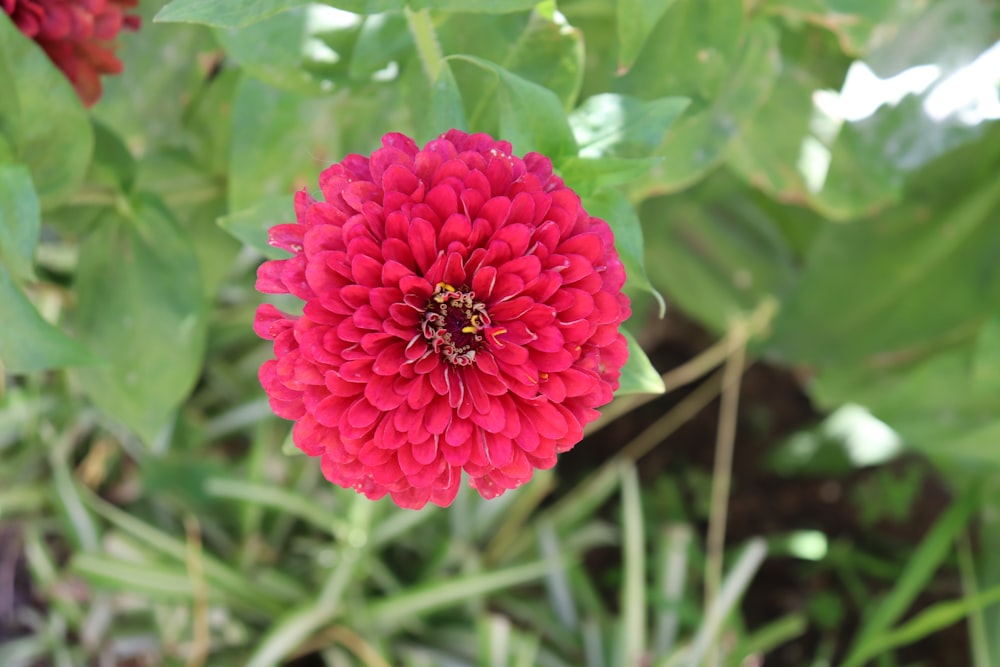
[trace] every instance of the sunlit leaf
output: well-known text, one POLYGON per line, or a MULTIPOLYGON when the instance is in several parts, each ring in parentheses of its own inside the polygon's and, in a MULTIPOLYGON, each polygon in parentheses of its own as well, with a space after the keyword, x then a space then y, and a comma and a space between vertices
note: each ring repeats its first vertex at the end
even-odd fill
POLYGON ((289 9, 307 4, 310 0, 173 0, 160 10, 154 19, 157 22, 177 22, 200 23, 220 27, 243 27, 289 9))
POLYGON ((665 304, 661 295, 650 283, 644 264, 644 247, 642 226, 634 207, 624 195, 617 191, 605 190, 585 198, 583 202, 589 214, 606 220, 615 234, 615 244, 626 270, 628 285, 647 291, 655 297, 659 305, 661 318, 665 312, 665 304))
POLYGON ((669 97, 648 101, 644 101, 626 96, 609 93, 590 97, 574 111, 569 118, 575 136, 580 146, 580 155, 586 157, 645 157, 652 154, 663 140, 664 135, 671 125, 688 107, 689 99, 680 97, 669 97))
POLYGON ((661 377, 655 369, 645 353, 634 338, 626 329, 622 330, 628 343, 629 358, 622 370, 620 381, 620 386, 616 393, 619 395, 639 393, 661 394, 666 390, 661 377))
POLYGON ((552 91, 522 78, 494 63, 470 56, 451 56, 452 60, 470 62, 491 73, 498 78, 500 84, 497 93, 497 101, 499 108, 500 136, 512 143, 515 153, 526 153, 532 151, 555 157, 576 154, 576 143, 559 100, 552 91))

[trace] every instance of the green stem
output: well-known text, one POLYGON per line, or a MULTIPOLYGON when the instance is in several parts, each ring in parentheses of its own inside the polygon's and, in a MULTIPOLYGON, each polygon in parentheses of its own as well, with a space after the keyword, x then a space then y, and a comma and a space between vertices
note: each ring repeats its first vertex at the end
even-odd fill
POLYGON ((430 15, 429 10, 425 9, 415 12, 406 6, 405 13, 410 31, 413 37, 420 60, 429 79, 432 84, 436 82, 442 66, 443 56, 430 15))

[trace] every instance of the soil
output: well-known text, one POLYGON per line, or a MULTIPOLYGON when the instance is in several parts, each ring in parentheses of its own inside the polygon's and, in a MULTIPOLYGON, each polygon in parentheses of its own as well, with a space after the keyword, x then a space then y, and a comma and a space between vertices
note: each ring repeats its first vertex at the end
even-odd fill
MULTIPOLYGON (((789 435, 817 424, 824 416, 811 403, 796 372, 758 361, 744 375, 740 397, 726 543, 735 546, 754 536, 779 536, 805 530, 820 531, 833 543, 874 557, 883 565, 876 574, 862 573, 863 598, 852 597, 851 589, 830 565, 789 557, 769 556, 742 601, 743 620, 751 631, 793 612, 806 613, 810 622, 806 633, 762 658, 764 667, 800 667, 812 664, 818 651, 827 652, 833 665, 844 657, 865 606, 870 606, 880 592, 886 592, 912 552, 950 500, 946 488, 927 462, 913 455, 902 456, 882 468, 856 469, 839 478, 778 475, 767 466, 768 455, 789 435), (879 474, 894 476, 919 475, 919 486, 907 516, 867 519, 854 491, 862 487, 879 494, 879 474)), ((702 536, 708 526, 694 498, 706 491, 694 482, 711 478, 719 410, 718 398, 641 460, 640 479, 648 485, 670 476, 685 490, 683 506, 670 512, 692 519, 702 536)), ((694 384, 657 399, 610 425, 589 442, 582 443, 560 460, 560 475, 586 474, 689 394, 694 384)), ((651 358, 657 369, 675 368, 708 347, 716 339, 675 311, 655 330, 651 358)), ((967 625, 960 623, 900 651, 901 664, 948 667, 970 664, 967 625)), ((962 596, 957 572, 945 570, 937 573, 932 587, 917 600, 910 615, 935 602, 962 596)), ((610 551, 608 558, 588 563, 594 568, 617 567, 617 551, 610 551)))

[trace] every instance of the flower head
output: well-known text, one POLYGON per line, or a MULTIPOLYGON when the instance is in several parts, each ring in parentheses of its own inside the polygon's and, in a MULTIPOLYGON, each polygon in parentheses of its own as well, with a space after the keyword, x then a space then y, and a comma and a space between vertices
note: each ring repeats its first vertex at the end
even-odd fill
POLYGON ((622 289, 626 277, 607 222, 587 215, 578 196, 553 174, 550 160, 536 153, 514 157, 509 143, 453 129, 421 149, 405 135, 388 134, 370 158, 353 154, 322 172, 319 183, 324 201, 299 191, 295 200, 298 223, 272 227, 269 242, 294 254, 291 258, 265 262, 258 271, 257 289, 266 293, 289 293, 305 301, 301 316, 286 314, 269 304, 259 307, 254 327, 259 335, 274 342, 275 358, 262 364, 259 377, 277 415, 296 421, 292 438, 304 453, 320 457, 327 479, 376 499, 389 493, 400 507, 419 508, 429 501, 444 506, 454 500, 464 471, 480 494, 489 499, 530 479, 534 469, 552 468, 558 455, 582 440, 584 425, 597 417, 595 408, 610 401, 628 352, 619 326, 631 311, 622 289))
POLYGON ((0 0, 0 6, 22 33, 36 41, 70 81, 85 104, 89 107, 98 100, 102 91, 100 76, 122 72, 122 64, 114 54, 114 39, 123 28, 138 29, 140 17, 125 13, 137 5, 138 0, 0 0))

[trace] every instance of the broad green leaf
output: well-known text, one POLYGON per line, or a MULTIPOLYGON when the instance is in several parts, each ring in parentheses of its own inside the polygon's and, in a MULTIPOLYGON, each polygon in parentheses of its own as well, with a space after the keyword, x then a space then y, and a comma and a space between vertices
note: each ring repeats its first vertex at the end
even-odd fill
MULTIPOLYGON (((473 56, 494 63, 516 75, 550 90, 560 101, 564 112, 569 111, 576 103, 582 81, 584 62, 581 32, 560 20, 555 20, 536 12, 529 15, 517 14, 498 16, 455 14, 446 17, 436 30, 443 54, 473 56)), ((461 64, 454 72, 465 99, 470 119, 479 127, 492 129, 498 124, 495 94, 498 81, 484 76, 476 69, 461 64)))
POLYGON ((34 254, 40 231, 40 207, 28 169, 21 165, 0 163, 0 260, 16 280, 29 280, 34 278, 34 254))
POLYGON ((766 0, 758 6, 760 12, 780 15, 796 25, 802 22, 808 22, 831 31, 836 34, 844 51, 855 55, 863 55, 872 39, 874 32, 897 12, 897 8, 901 3, 897 0, 866 0, 862 2, 852 2, 848 0, 766 0))
POLYGON ((89 363, 94 360, 84 347, 44 320, 32 304, 15 283, 3 263, 0 263, 0 319, 4 324, 0 329, 0 361, 7 373, 24 373, 89 363))
MULTIPOLYGON (((232 271, 240 245, 214 223, 226 211, 226 195, 225 176, 205 173, 212 165, 182 150, 164 150, 147 153, 138 165, 136 190, 154 194, 168 206, 180 225, 198 259, 203 290, 207 298, 214 299, 220 285, 232 271)), ((227 137, 215 136, 215 140, 228 147, 227 137)), ((213 157, 213 161, 224 161, 227 156, 213 157)), ((208 133, 213 124, 203 128, 208 133)))
POLYGON ((268 230, 275 225, 293 222, 295 218, 292 196, 276 195, 261 200, 249 208, 230 214, 218 220, 218 225, 234 237, 269 259, 288 258, 288 253, 272 246, 268 242, 268 230))
POLYGON ((589 214, 606 220, 615 234, 615 245, 626 270, 627 280, 626 284, 636 288, 645 290, 652 294, 659 304, 661 318, 664 314, 666 306, 662 296, 650 283, 644 264, 644 254, 643 231, 637 212, 629 200, 620 192, 612 190, 605 190, 583 199, 584 205, 589 214))
POLYGON ((130 193, 135 183, 137 163, 120 136, 104 124, 94 121, 93 126, 95 139, 94 158, 88 174, 88 185, 97 184, 111 188, 115 192, 130 193))
MULTIPOLYGON (((746 39, 748 27, 744 25, 744 3, 740 0, 674 0, 659 22, 642 28, 651 29, 635 63, 627 73, 618 80, 614 90, 645 99, 651 99, 673 95, 680 95, 696 99, 701 105, 717 98, 744 58, 741 54, 741 40, 746 39)), ((639 0, 650 6, 657 4, 651 0, 639 0)))
POLYGON ((254 76, 275 87, 299 92, 316 94, 330 91, 347 80, 349 59, 361 28, 362 17, 318 4, 310 4, 271 17, 265 20, 246 27, 221 29, 217 30, 217 37, 227 54, 254 76))
POLYGON ((581 31, 561 21, 551 20, 536 12, 531 15, 528 23, 518 38, 499 63, 514 74, 545 87, 555 93, 567 111, 575 105, 583 79, 584 49, 581 31))
POLYGON ((175 146, 186 143, 182 120, 190 105, 202 99, 202 88, 208 85, 215 68, 219 66, 220 54, 211 31, 203 26, 178 24, 152 24, 152 16, 162 4, 157 0, 142 0, 139 8, 144 27, 137 33, 123 33, 118 40, 117 54, 125 68, 120 74, 101 79, 104 90, 101 100, 92 110, 92 114, 105 126, 117 134, 135 155, 139 156, 162 145, 175 146))
POLYGON ((782 232, 772 218, 741 190, 728 185, 719 192, 700 190, 694 198, 665 197, 648 200, 639 207, 645 238, 646 264, 652 284, 679 307, 714 331, 727 331, 732 317, 753 311, 765 297, 781 297, 795 282, 794 257, 782 232))
POLYGON ((654 167, 663 161, 663 157, 639 158, 589 157, 569 157, 557 164, 557 170, 569 186, 583 197, 603 188, 631 183, 644 176, 654 167))
MULTIPOLYGON (((853 26, 844 26, 849 31, 861 29, 868 33, 860 36, 856 43, 863 48, 867 42, 867 52, 852 51, 853 44, 844 45, 846 52, 864 56, 864 60, 880 78, 890 78, 916 65, 933 63, 942 66, 944 75, 965 66, 996 43, 999 17, 995 5, 977 0, 940 0, 930 3, 910 3, 899 0, 876 0, 870 3, 849 3, 844 12, 849 21, 851 14, 876 19, 881 15, 883 19, 880 24, 862 19, 853 26)), ((974 76, 963 81, 966 93, 975 90, 974 76)), ((832 4, 843 0, 826 0, 832 4)), ((953 87, 949 93, 953 94, 957 91, 953 87)))
POLYGON ((93 136, 87 115, 76 93, 62 72, 55 67, 38 45, 20 33, 6 15, 0 18, 0 63, 0 84, 5 79, 10 79, 0 98, 0 130, 8 139, 16 161, 28 165, 42 208, 50 208, 64 202, 76 189, 84 177, 93 147, 93 136))
POLYGON ((109 212, 99 226, 83 243, 76 285, 79 301, 75 322, 78 335, 104 363, 78 372, 82 387, 93 402, 139 434, 147 442, 155 438, 192 387, 200 371, 206 335, 206 301, 201 284, 197 259, 189 242, 171 215, 157 199, 144 194, 135 201, 131 220, 109 212))
POLYGON ((862 224, 828 225, 813 242, 802 278, 776 321, 772 349, 797 363, 840 364, 855 362, 871 355, 909 355, 980 320, 995 307, 1000 286, 1000 266, 996 261, 1000 248, 1000 228, 995 221, 1000 189, 995 182, 965 197, 954 209, 920 221, 921 209, 911 205, 862 224))
POLYGON ((499 14, 529 10, 540 4, 541 0, 409 0, 408 4, 415 9, 427 9, 444 11, 493 14, 499 14))
POLYGON ((520 154, 535 151, 554 158, 576 154, 577 149, 575 141, 559 100, 553 92, 512 73, 497 64, 467 55, 449 56, 449 60, 466 61, 490 72, 498 78, 497 103, 499 107, 499 135, 512 144, 515 152, 520 154))
MULTIPOLYGON (((902 171, 891 163, 889 153, 891 145, 902 143, 887 132, 873 130, 872 123, 883 117, 881 113, 863 125, 845 124, 831 117, 813 103, 820 84, 807 72, 793 64, 787 66, 776 83, 774 93, 754 119, 730 145, 728 151, 729 164, 748 182, 781 201, 809 205, 828 218, 840 220, 851 219, 880 210, 898 199, 902 184, 902 171)), ((938 150, 946 148, 938 138, 932 140, 938 150)))
POLYGON ((974 339, 954 342, 944 349, 914 360, 902 356, 897 363, 836 365, 822 370, 814 381, 813 394, 821 405, 835 405, 849 401, 863 404, 900 434, 909 445, 940 461, 949 461, 977 465, 1000 465, 1000 455, 995 444, 1000 431, 1000 321, 994 316, 979 329, 974 339))
POLYGON ((615 395, 620 395, 640 393, 659 394, 664 393, 665 389, 661 376, 653 366, 648 357, 631 334, 624 327, 622 331, 628 343, 628 360, 622 369, 619 388, 615 395))
POLYGON ((743 32, 743 41, 735 66, 708 107, 691 111, 671 126, 657 153, 665 158, 663 163, 652 170, 647 178, 636 184, 636 192, 646 194, 663 194, 676 191, 691 184, 721 162, 730 143, 748 126, 756 121, 758 108, 769 96, 779 71, 778 32, 766 21, 754 21, 743 32))
POLYGON ((463 111, 461 95, 449 62, 442 62, 437 79, 432 86, 430 96, 431 109, 430 114, 426 117, 433 125, 434 129, 432 133, 442 133, 452 128, 466 130, 468 129, 468 122, 463 111))
POLYGON ((176 22, 199 23, 219 27, 241 27, 246 26, 292 8, 308 4, 309 0, 172 0, 157 13, 154 22, 176 22))
POLYGON ((689 106, 689 99, 681 97, 667 97, 655 100, 645 101, 622 95, 608 93, 590 97, 570 115, 569 120, 583 157, 617 157, 632 158, 649 156, 657 149, 670 126, 689 106))
POLYGON ((328 98, 312 98, 271 88, 250 77, 244 77, 237 85, 233 103, 233 119, 228 198, 229 210, 237 212, 252 206, 265 197, 277 195, 289 195, 298 188, 314 185, 321 170, 345 152, 341 147, 336 99, 328 98))
POLYGON ((373 74, 390 66, 391 62, 398 60, 405 54, 406 50, 413 47, 413 39, 410 34, 406 18, 400 13, 388 12, 365 17, 350 57, 349 74, 352 79, 365 80, 371 78, 373 74))
POLYGON ((659 21, 667 11, 678 0, 617 0, 617 24, 619 43, 618 65, 620 70, 628 70, 635 62, 642 48, 659 21))

